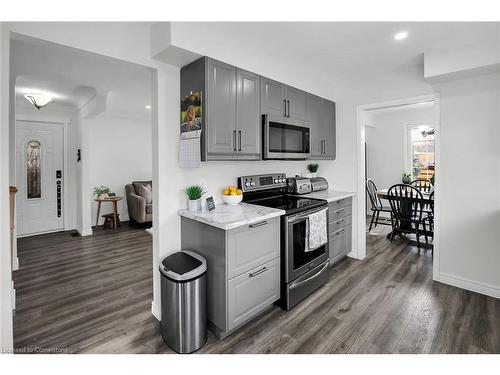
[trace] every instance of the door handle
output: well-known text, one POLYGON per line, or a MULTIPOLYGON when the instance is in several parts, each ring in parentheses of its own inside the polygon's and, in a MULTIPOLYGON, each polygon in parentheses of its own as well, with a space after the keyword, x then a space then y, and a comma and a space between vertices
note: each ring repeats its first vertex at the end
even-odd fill
POLYGON ((233 130, 233 151, 236 151, 237 150, 236 141, 236 130, 233 130))
POLYGON ((284 108, 283 112, 285 117, 287 116, 286 109, 286 99, 283 100, 284 104, 284 108))
POLYGON ((290 102, 291 101, 287 100, 288 110, 288 116, 286 117, 290 117, 290 102))
POLYGON ((268 270, 268 268, 264 266, 263 268, 259 270, 252 273, 249 273, 249 277, 254 277, 268 270))
POLYGON ((238 151, 242 151, 242 132, 240 129, 238 132, 239 142, 239 146, 238 151))
POLYGON ((251 224, 250 223, 249 228, 257 228, 268 224, 268 222, 267 221, 263 221, 255 224, 251 224))
POLYGON ((292 283, 289 288, 291 290, 301 286, 302 285, 314 279, 322 274, 328 266, 330 262, 326 262, 325 264, 318 272, 302 281, 292 283))
POLYGON ((326 144, 326 140, 323 140, 324 146, 324 154, 326 154, 327 147, 326 144))

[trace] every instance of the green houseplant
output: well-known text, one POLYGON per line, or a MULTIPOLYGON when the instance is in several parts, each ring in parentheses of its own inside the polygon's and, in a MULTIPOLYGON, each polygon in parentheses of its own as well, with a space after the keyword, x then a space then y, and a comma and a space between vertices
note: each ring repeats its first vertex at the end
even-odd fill
POLYGON ((185 188, 184 191, 188 198, 189 202, 189 211, 199 211, 201 208, 201 199, 202 195, 206 193, 203 186, 201 185, 195 184, 197 185, 190 185, 185 188))
POLYGON ((403 174, 402 172, 402 179, 401 179, 403 184, 410 184, 412 179, 411 174, 409 173, 404 172, 403 174))
POLYGON ((316 172, 317 172, 319 168, 319 164, 315 163, 311 163, 307 165, 308 172, 309 171, 312 175, 312 177, 316 177, 316 172))
POLYGON ((102 185, 98 186, 96 186, 93 190, 94 196, 96 196, 98 198, 107 198, 110 191, 110 188, 106 186, 102 185))

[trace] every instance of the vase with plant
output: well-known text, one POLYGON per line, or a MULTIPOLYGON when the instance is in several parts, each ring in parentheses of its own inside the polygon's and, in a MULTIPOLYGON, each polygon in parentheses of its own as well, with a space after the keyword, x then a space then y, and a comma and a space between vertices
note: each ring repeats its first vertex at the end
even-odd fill
POLYGON ((404 172, 406 173, 402 173, 402 183, 405 184, 410 184, 412 180, 412 179, 411 175, 412 174, 404 172))
POLYGON ((189 211, 197 211, 201 210, 201 199, 202 195, 206 193, 202 185, 191 185, 186 187, 184 191, 186 194, 188 198, 189 202, 189 211))
POLYGON ((316 177, 316 174, 319 168, 319 164, 315 163, 311 163, 307 165, 307 168, 310 173, 310 177, 312 178, 316 177))
POLYGON ((100 185, 101 186, 96 186, 93 190, 94 196, 95 196, 99 199, 104 199, 108 198, 108 195, 110 191, 110 188, 106 186, 100 185))

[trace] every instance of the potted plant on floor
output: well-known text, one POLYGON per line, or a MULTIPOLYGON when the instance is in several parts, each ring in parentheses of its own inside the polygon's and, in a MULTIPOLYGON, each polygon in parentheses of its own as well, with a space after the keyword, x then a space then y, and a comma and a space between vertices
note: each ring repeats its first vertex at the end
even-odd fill
POLYGON ((412 174, 408 173, 404 172, 406 173, 402 173, 402 179, 401 179, 403 184, 410 184, 412 180, 411 175, 412 174))
POLYGON ((187 196, 189 201, 189 206, 188 204, 189 211, 197 211, 201 210, 201 199, 202 195, 206 193, 202 185, 190 185, 185 188, 184 192, 185 192, 187 196))

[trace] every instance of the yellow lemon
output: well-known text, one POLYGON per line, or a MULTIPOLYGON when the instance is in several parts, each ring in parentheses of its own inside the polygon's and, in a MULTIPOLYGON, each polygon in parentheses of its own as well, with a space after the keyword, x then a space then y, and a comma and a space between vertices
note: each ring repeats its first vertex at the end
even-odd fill
POLYGON ((230 195, 239 195, 235 192, 237 191, 230 191, 230 195))
POLYGON ((236 190, 237 194, 238 195, 242 195, 242 190, 238 189, 236 190))
POLYGON ((230 190, 228 189, 224 189, 223 192, 224 195, 229 195, 230 194, 230 190))

